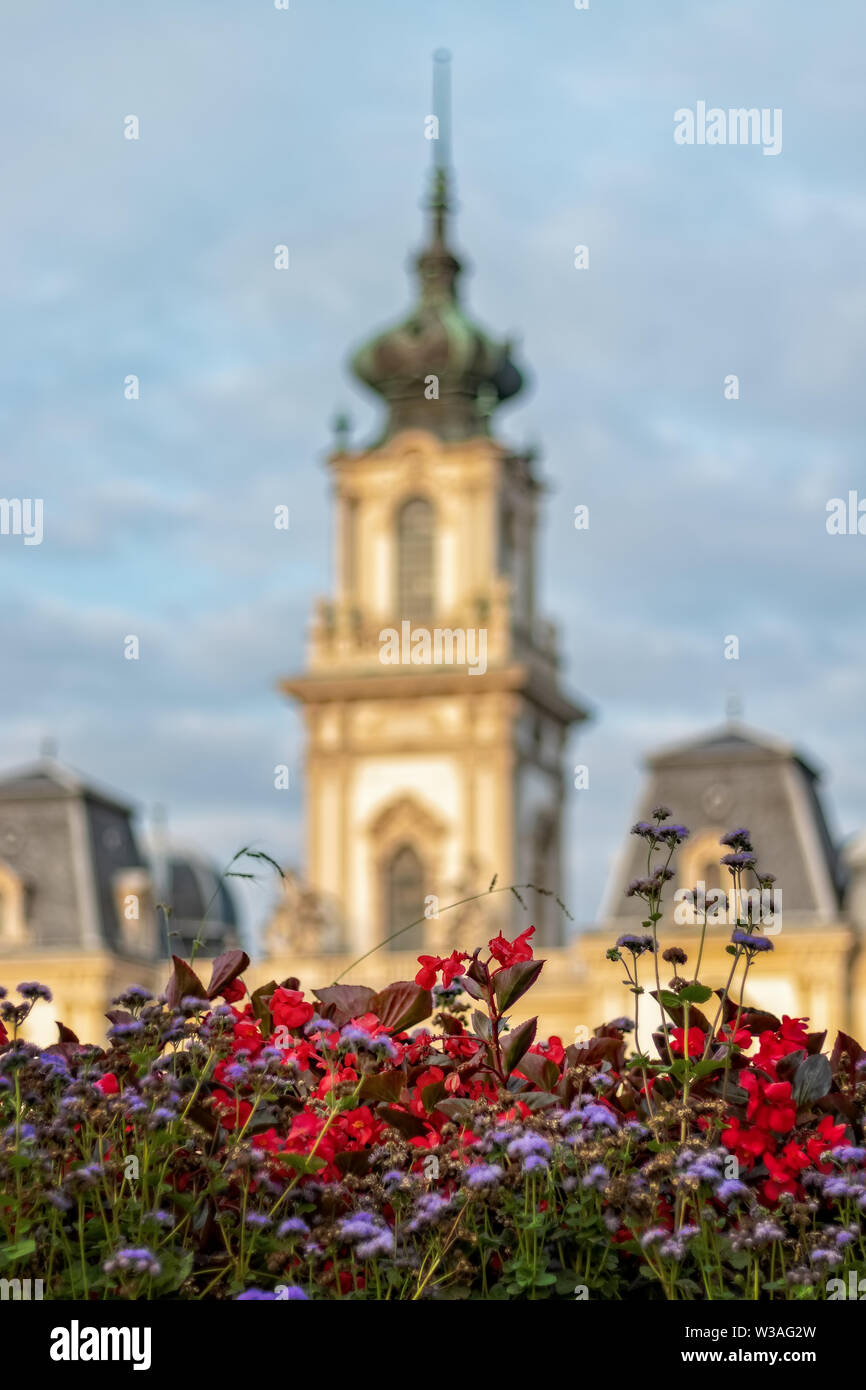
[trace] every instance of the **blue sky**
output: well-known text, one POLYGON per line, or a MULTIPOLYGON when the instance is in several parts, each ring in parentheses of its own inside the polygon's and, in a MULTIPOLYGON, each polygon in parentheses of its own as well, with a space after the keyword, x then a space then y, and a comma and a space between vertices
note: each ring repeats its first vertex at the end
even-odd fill
MULTIPOLYGON (((541 550, 543 603, 560 624, 566 676, 597 712, 570 760, 590 765, 590 790, 569 793, 569 902, 580 921, 591 921, 632 810, 643 752, 721 721, 726 694, 739 696, 748 722, 803 746, 825 770, 832 822, 842 834, 866 824, 866 759, 863 584, 866 538, 826 535, 826 500, 866 486, 863 456, 866 190, 862 4, 733 0, 727 4, 594 0, 584 13, 569 0, 365 0, 292 0, 287 13, 265 0, 150 0, 146 7, 93 0, 84 8, 33 0, 2 18, 2 362, 0 495, 44 498, 44 544, 0 537, 0 766, 25 762, 51 734, 63 759, 148 806, 167 803, 172 833, 223 860, 250 841, 292 864, 300 855, 300 720, 274 691, 278 676, 300 669, 312 601, 329 587, 327 451, 335 408, 350 410, 356 441, 371 437, 377 408, 345 372, 348 349, 408 306, 407 255, 420 243, 432 50, 452 49, 458 247, 473 268, 464 288, 472 313, 495 333, 515 332, 532 387, 498 417, 503 437, 540 446, 549 489, 541 550), (674 111, 697 104, 783 109, 783 152, 674 144, 674 111), (292 791, 272 789, 276 762, 294 769, 292 791), (272 529, 275 504, 291 507, 290 533, 272 529), (290 246, 290 272, 273 271, 274 244, 290 246), (590 505, 590 531, 574 532, 575 504, 590 505), (123 637, 140 636, 141 660, 123 660, 123 637), (590 270, 573 269, 574 244, 590 246, 590 270), (140 401, 123 399, 127 373, 141 377, 140 401), (740 376, 740 400, 723 399, 726 374, 740 376), (724 660, 724 637, 739 635, 740 661, 724 660), (140 117, 140 141, 122 138, 127 114, 140 117)), ((248 921, 266 914, 271 885, 246 892, 248 921)))

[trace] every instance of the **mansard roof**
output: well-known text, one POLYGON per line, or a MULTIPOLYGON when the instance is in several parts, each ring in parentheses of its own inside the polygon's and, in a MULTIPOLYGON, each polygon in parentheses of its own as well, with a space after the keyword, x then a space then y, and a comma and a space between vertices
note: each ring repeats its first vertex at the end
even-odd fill
MULTIPOLYGON (((732 723, 650 754, 634 820, 647 819, 656 804, 670 807, 674 820, 690 827, 691 839, 678 850, 674 866, 688 863, 689 845, 700 836, 714 835, 741 826, 749 828, 761 870, 774 874, 783 896, 783 910, 789 920, 833 920, 838 916, 842 892, 842 875, 838 850, 828 824, 819 793, 819 772, 799 751, 777 738, 732 723)), ((610 881, 606 901, 606 916, 631 919, 641 911, 641 901, 624 896, 629 882, 647 871, 644 841, 628 835, 610 881)), ((719 858, 727 851, 719 845, 719 858)))

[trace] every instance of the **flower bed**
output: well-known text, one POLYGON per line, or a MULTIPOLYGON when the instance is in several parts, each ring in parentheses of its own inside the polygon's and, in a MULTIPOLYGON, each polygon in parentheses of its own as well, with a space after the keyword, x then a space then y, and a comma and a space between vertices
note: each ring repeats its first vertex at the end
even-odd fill
MULTIPOLYGON (((731 940, 731 976, 715 990, 681 973, 688 962, 678 946, 660 950, 661 903, 673 851, 687 833, 660 809, 634 831, 647 842, 648 873, 629 890, 647 904, 641 933, 624 935, 608 955, 624 968, 636 1018, 615 1019, 580 1046, 537 1040, 535 1018, 510 1027, 508 1017, 544 968, 533 955, 531 927, 511 943, 498 935, 483 951, 420 958, 417 978, 379 991, 341 983, 306 994, 295 979, 269 983, 248 995, 240 977, 249 961, 239 950, 221 956, 207 985, 179 958, 161 1000, 133 987, 116 1001, 106 1048, 84 1045, 60 1024, 60 1042, 43 1050, 19 1039, 26 1016, 48 989, 26 983, 0 1005, 1 1221, 0 1276, 41 1280, 45 1298, 824 1299, 864 1261, 866 1059, 859 1045, 841 1033, 829 1054, 804 1019, 778 1018, 742 1004, 742 981, 769 943, 749 918, 738 923, 731 940), (638 1018, 645 994, 659 1005, 648 1025, 638 1018), (674 979, 662 986, 659 960, 675 966, 674 979)), ((725 838, 733 884, 757 871, 746 831, 725 838)))

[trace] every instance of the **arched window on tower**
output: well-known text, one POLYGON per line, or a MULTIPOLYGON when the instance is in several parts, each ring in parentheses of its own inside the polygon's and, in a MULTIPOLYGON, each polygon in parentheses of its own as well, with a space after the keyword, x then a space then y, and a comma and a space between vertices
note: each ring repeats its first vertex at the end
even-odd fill
MULTIPOLYGON (((390 936, 423 916, 425 904, 424 866, 414 847, 404 843, 396 849, 385 865, 384 901, 385 909, 385 936, 390 936)), ((424 923, 420 922, 388 944, 388 949, 394 951, 420 951, 424 944, 424 923)))
POLYGON ((434 516, 432 504, 424 498, 413 498, 403 505, 397 518, 397 610, 401 620, 424 623, 432 617, 434 608, 434 516))

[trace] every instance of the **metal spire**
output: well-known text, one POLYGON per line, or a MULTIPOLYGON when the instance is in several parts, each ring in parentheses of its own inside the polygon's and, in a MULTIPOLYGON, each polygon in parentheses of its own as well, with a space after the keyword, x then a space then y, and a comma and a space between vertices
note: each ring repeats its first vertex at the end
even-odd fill
POLYGON ((433 187, 429 206, 433 214, 432 232, 434 246, 445 246, 447 215, 450 209, 449 188, 451 157, 451 88, 450 53, 445 49, 437 49, 433 56, 433 111, 438 123, 437 137, 433 142, 433 187))

